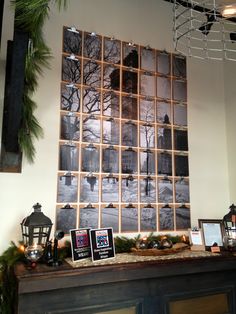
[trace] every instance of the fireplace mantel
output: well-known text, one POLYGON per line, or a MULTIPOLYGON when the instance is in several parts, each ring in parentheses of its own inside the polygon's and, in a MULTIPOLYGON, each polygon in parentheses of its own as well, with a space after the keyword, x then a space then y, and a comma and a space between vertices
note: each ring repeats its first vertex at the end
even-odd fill
POLYGON ((61 267, 53 268, 39 264, 35 269, 29 270, 22 264, 18 264, 15 269, 15 273, 18 284, 18 299, 16 313, 20 314, 53 313, 98 313, 125 308, 136 309, 131 313, 146 314, 150 313, 165 314, 185 313, 178 312, 179 308, 187 306, 194 306, 195 311, 190 313, 200 313, 202 302, 207 306, 208 312, 203 313, 215 314, 236 313, 235 301, 236 277, 236 257, 229 255, 208 256, 173 258, 127 263, 83 266, 73 267, 66 260, 61 267), (196 304, 199 304, 199 312, 197 312, 196 304), (217 307, 218 313, 214 312, 217 307))

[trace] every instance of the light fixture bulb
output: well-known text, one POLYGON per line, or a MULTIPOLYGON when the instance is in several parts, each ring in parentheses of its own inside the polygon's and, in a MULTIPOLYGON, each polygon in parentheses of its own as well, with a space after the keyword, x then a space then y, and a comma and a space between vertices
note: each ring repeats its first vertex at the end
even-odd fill
POLYGON ((222 13, 221 13, 223 17, 227 18, 231 17, 235 17, 236 15, 236 2, 235 4, 229 5, 224 6, 222 9, 222 13))

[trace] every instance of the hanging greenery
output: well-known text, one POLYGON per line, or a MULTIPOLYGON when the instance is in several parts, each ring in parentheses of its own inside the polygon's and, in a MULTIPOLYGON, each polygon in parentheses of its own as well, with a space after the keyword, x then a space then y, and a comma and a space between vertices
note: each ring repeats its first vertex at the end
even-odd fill
POLYGON ((52 56, 50 49, 45 43, 43 33, 43 25, 48 17, 49 19, 50 5, 56 4, 59 10, 67 8, 67 0, 11 0, 12 5, 15 10, 15 27, 24 32, 28 33, 29 37, 28 51, 26 56, 25 71, 25 81, 23 95, 23 107, 21 127, 18 134, 18 141, 21 150, 31 164, 34 162, 35 152, 34 140, 43 136, 43 131, 37 119, 34 115, 34 112, 37 106, 35 102, 32 99, 33 95, 38 87, 38 76, 43 74, 43 69, 51 67, 49 62, 52 56))

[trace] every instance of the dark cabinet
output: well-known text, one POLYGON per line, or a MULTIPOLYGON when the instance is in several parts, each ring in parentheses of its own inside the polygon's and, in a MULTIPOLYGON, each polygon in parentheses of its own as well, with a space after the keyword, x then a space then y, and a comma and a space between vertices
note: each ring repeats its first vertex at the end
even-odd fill
POLYGON ((60 268, 50 268, 45 265, 39 265, 33 270, 26 270, 23 264, 19 264, 15 269, 15 273, 18 283, 17 308, 16 313, 21 314, 63 313, 73 314, 147 314, 236 314, 235 304, 236 290, 236 258, 232 256, 218 256, 216 257, 168 259, 163 261, 153 261, 111 265, 73 268, 65 262, 60 268))

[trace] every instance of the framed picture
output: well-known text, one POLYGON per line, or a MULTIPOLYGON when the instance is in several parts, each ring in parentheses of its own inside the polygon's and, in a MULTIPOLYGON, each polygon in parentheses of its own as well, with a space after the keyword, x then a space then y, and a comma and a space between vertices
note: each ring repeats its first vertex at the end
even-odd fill
POLYGON ((116 39, 71 27, 64 26, 61 56, 60 99, 58 104, 60 111, 60 131, 58 141, 57 192, 56 205, 57 210, 56 223, 69 234, 69 230, 80 228, 113 228, 114 233, 174 231, 188 230, 191 224, 190 187, 189 168, 187 74, 186 58, 178 54, 157 50, 148 45, 144 47, 135 43, 116 39), (66 203, 71 203, 74 209, 62 208, 66 203))
POLYGON ((216 243, 217 243, 217 246, 222 247, 223 245, 223 239, 224 233, 223 224, 221 219, 200 219, 198 220, 199 226, 199 228, 203 229, 202 230, 204 241, 207 250, 208 249, 216 243))

